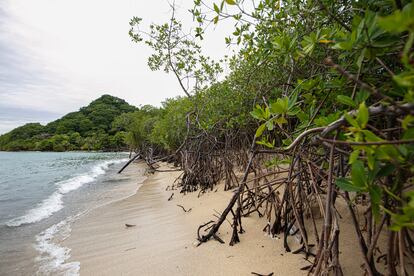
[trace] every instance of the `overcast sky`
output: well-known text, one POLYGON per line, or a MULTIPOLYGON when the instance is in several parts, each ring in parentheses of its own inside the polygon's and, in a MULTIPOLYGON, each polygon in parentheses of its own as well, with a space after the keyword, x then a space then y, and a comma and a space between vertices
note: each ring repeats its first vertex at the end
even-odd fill
MULTIPOLYGON (((109 94, 119 97, 136 106, 147 104, 158 105, 165 99, 182 94, 178 84, 172 75, 168 75, 163 72, 152 72, 147 66, 147 58, 151 52, 145 45, 133 43, 128 35, 130 17, 135 16, 142 17, 144 26, 154 23, 168 22, 170 10, 167 0, 1 0, 0 5, 0 134, 28 122, 37 122, 46 123, 78 109, 103 94, 109 94)), ((204 47, 207 54, 218 59, 229 52, 224 43, 224 35, 231 29, 229 25, 220 27, 208 35, 204 47)), ((186 11, 192 7, 193 0, 177 0, 178 17, 183 18, 184 23, 191 24, 191 15, 186 11)))

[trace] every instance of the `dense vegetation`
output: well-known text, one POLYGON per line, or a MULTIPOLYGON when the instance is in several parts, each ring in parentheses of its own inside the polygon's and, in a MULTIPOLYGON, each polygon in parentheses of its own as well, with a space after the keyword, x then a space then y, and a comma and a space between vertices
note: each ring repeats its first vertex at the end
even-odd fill
POLYGON ((5 134, 0 136, 0 150, 13 151, 29 150, 50 151, 89 150, 119 150, 127 148, 125 140, 126 137, 125 128, 122 124, 121 116, 129 114, 139 110, 135 107, 130 105, 123 100, 109 95, 103 95, 78 111, 70 113, 57 120, 51 122, 44 126, 38 123, 30 123, 15 129, 5 134))
POLYGON ((222 242, 218 234, 221 225, 231 214, 233 231, 230 245, 238 243, 243 232, 242 217, 255 213, 267 219, 264 229, 269 235, 283 235, 285 249, 292 252, 290 236, 296 236, 301 243, 295 253, 303 253, 311 264, 306 268, 312 273, 342 275, 339 234, 345 217, 352 226, 364 273, 371 275, 408 275, 414 272, 414 5, 406 0, 391 1, 269 0, 246 1, 240 0, 222 0, 210 5, 201 0, 195 0, 192 11, 195 21, 194 33, 187 33, 175 15, 173 5, 171 20, 162 25, 152 24, 148 31, 142 31, 142 18, 134 17, 131 21, 130 37, 136 42, 143 42, 154 50, 148 61, 149 68, 174 74, 186 97, 165 100, 161 108, 147 106, 136 109, 117 99, 105 96, 83 109, 45 126, 28 124, 0 137, 0 150, 21 150, 114 149, 123 147, 125 142, 142 156, 155 171, 159 161, 172 161, 183 170, 178 185, 182 192, 196 191, 205 192, 224 179, 226 189, 237 188, 229 204, 218 219, 202 225, 197 232, 200 243, 213 238, 222 242), (203 55, 199 42, 210 25, 234 23, 234 32, 224 39, 230 48, 236 44, 234 55, 217 62, 203 55), (230 72, 223 77, 223 68, 228 68, 230 72), (338 213, 343 206, 347 213, 338 213))
POLYGON ((292 251, 287 240, 293 234, 300 239, 300 247, 295 253, 303 252, 312 264, 305 268, 317 275, 330 273, 342 275, 339 235, 344 214, 337 211, 341 203, 348 207, 346 216, 353 227, 363 270, 369 275, 406 275, 413 273, 414 259, 414 57, 414 6, 411 1, 397 0, 393 1, 265 0, 256 1, 224 0, 210 5, 201 0, 195 0, 192 11, 196 26, 193 34, 184 32, 172 5, 172 18, 167 24, 151 25, 148 32, 142 31, 142 18, 132 18, 130 35, 135 42, 143 42, 155 51, 148 61, 150 68, 173 73, 187 97, 165 101, 163 108, 142 110, 129 122, 128 142, 140 152, 155 170, 157 161, 170 160, 180 165, 183 171, 179 185, 183 192, 210 189, 224 178, 227 188, 238 187, 228 206, 219 219, 202 225, 198 230, 199 242, 205 242, 211 238, 221 241, 217 231, 230 213, 233 217, 231 246, 240 241, 239 234, 243 233, 242 218, 253 213, 266 217, 268 222, 264 229, 270 235, 283 234, 286 251, 292 251), (210 25, 234 23, 234 32, 224 40, 230 46, 237 44, 239 51, 217 63, 204 56, 197 42, 210 25), (232 71, 221 79, 224 65, 232 71), (235 176, 241 170, 245 172, 242 178, 235 176))

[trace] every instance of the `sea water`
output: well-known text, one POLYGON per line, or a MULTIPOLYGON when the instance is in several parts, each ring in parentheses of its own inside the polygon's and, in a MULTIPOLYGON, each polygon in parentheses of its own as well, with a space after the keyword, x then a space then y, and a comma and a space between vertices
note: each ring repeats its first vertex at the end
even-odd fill
POLYGON ((72 152, 57 153, 53 152, 0 152, 0 275, 77 275, 79 271, 79 263, 67 261, 70 256, 70 249, 62 247, 54 242, 58 235, 62 239, 69 235, 71 223, 77 218, 92 208, 103 196, 108 194, 108 190, 124 184, 129 181, 116 173, 127 160, 128 155, 124 153, 72 152))

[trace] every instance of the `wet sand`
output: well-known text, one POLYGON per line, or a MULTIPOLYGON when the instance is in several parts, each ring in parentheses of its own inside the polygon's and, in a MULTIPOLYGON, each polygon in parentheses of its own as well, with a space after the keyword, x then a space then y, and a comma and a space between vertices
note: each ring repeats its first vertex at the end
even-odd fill
POLYGON ((226 207, 232 195, 231 191, 223 192, 223 186, 218 186, 217 192, 211 191, 198 197, 198 192, 185 195, 180 194, 178 190, 166 192, 166 187, 171 185, 180 172, 165 172, 149 175, 136 194, 127 198, 93 210, 73 224, 71 236, 61 244, 72 249, 69 262, 80 261, 80 275, 252 275, 251 272, 279 275, 307 275, 306 271, 301 271, 300 268, 309 264, 301 254, 295 255, 285 252, 282 239, 272 239, 264 235, 262 229, 266 223, 264 219, 253 215, 243 219, 243 226, 247 233, 240 235, 241 242, 233 246, 228 246, 231 236, 231 230, 229 222, 224 223, 218 235, 227 243, 225 244, 212 240, 196 248, 196 233, 199 225, 209 221, 226 207), (184 212, 177 204, 181 205, 186 209, 192 208, 190 212, 184 212), (174 191, 173 200, 167 200, 174 191), (132 227, 126 227, 125 224, 136 225, 132 227))

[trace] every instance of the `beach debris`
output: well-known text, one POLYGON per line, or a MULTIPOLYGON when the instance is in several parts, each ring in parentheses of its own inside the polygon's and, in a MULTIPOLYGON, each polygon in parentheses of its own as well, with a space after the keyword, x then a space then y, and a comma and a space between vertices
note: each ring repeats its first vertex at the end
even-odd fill
POLYGON ((197 240, 193 242, 193 246, 195 247, 199 247, 197 246, 201 245, 201 242, 197 240))
POLYGON ((313 265, 309 265, 305 266, 299 269, 302 270, 309 270, 312 266, 313 265))
POLYGON ((215 223, 213 222, 215 221, 211 220, 210 221, 206 223, 199 226, 198 229, 197 234, 199 242, 200 240, 201 242, 202 238, 200 234, 200 230, 203 228, 204 228, 203 231, 209 231, 207 230, 214 226, 214 224, 211 223, 215 223), (212 224, 211 226, 208 225, 212 224), (205 227, 209 226, 208 228, 205 227))
MULTIPOLYGON (((200 231, 202 228, 204 232, 213 227, 214 227, 215 224, 211 224, 215 222, 211 220, 211 221, 208 222, 200 226, 199 227, 197 232, 198 238, 198 239, 200 242, 198 245, 198 246, 201 245, 202 241, 202 237, 200 235, 200 231)), ((222 239, 215 234, 212 237, 217 241, 223 244, 225 243, 222 239)), ((219 232, 218 234, 220 234, 219 232)))
POLYGON ((141 156, 142 155, 138 152, 135 156, 130 159, 118 172, 118 174, 122 173, 123 170, 130 164, 135 160, 141 156))
POLYGON ((128 228, 137 226, 135 224, 131 224, 125 223, 125 226, 128 228))
POLYGON ((213 238, 222 244, 226 243, 221 239, 221 238, 214 234, 213 237, 213 238))
POLYGON ((174 193, 172 193, 170 197, 169 196, 168 201, 171 201, 173 199, 174 193))
POLYGON ((136 247, 132 247, 132 248, 125 249, 124 251, 128 251, 136 249, 136 247))
POLYGON ((184 212, 189 212, 193 209, 191 208, 187 209, 189 210, 185 209, 182 205, 177 204, 178 207, 181 207, 184 212))
POLYGON ((272 276, 275 274, 272 272, 269 274, 262 274, 254 272, 251 272, 251 274, 259 276, 272 276))

